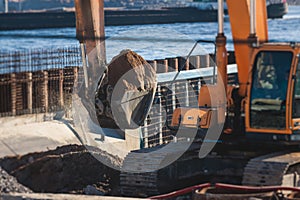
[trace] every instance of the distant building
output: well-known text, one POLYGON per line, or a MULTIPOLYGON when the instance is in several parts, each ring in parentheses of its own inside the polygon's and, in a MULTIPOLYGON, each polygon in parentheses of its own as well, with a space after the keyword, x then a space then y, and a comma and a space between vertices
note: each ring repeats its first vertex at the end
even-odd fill
POLYGON ((50 9, 64 7, 74 7, 74 0, 9 0, 9 10, 12 11, 31 10, 35 10, 50 9))
POLYGON ((192 2, 193 0, 150 0, 104 0, 105 7, 124 7, 128 8, 147 9, 152 8, 171 7, 179 7, 184 5, 188 2, 192 2))
POLYGON ((0 0, 0 12, 4 12, 5 10, 5 5, 4 1, 6 0, 0 0))

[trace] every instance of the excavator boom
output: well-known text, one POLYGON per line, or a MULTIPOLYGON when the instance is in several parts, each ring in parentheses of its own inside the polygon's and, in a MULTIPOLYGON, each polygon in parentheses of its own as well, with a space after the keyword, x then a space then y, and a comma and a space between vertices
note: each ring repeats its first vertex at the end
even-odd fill
POLYGON ((239 87, 240 85, 239 92, 240 96, 245 97, 246 95, 247 82, 251 68, 251 61, 250 63, 252 48, 252 42, 250 37, 256 37, 259 42, 268 42, 267 12, 266 7, 266 0, 260 0, 256 1, 256 12, 254 17, 253 15, 254 20, 250 20, 251 17, 250 0, 226 0, 227 4, 232 34, 234 45, 237 67, 238 65, 238 69, 239 87), (250 30, 251 25, 251 21, 252 21, 252 25, 256 31, 250 30))

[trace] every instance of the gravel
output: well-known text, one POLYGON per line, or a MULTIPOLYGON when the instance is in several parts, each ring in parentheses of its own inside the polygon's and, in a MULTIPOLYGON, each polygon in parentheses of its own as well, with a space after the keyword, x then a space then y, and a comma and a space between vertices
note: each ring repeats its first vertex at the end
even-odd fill
POLYGON ((10 175, 0 167, 0 193, 13 193, 11 192, 18 193, 31 193, 32 191, 19 183, 18 182, 14 177, 10 175))

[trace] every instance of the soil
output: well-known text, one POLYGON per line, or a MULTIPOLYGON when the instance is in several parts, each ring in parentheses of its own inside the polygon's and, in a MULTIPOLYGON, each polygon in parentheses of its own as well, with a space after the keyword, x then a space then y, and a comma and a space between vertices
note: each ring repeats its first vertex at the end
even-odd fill
POLYGON ((33 153, 22 156, 7 157, 0 160, 0 166, 8 172, 11 176, 8 176, 4 174, 0 181, 0 191, 8 192, 12 191, 21 192, 31 192, 24 187, 19 185, 12 176, 14 176, 19 183, 29 188, 34 192, 44 193, 65 193, 99 195, 119 195, 119 176, 120 172, 105 165, 96 159, 94 156, 104 156, 109 161, 115 165, 121 165, 122 160, 118 157, 114 157, 96 148, 91 148, 92 152, 86 150, 85 146, 75 145, 67 145, 69 146, 58 147, 57 149, 45 152, 33 153), (4 186, 6 176, 10 179, 13 184, 7 183, 7 185, 13 185, 10 187, 4 186))

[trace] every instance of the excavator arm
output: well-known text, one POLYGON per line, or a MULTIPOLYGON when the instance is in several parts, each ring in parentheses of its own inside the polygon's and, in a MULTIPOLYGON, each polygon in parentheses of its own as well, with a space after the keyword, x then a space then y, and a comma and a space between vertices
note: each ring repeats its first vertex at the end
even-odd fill
POLYGON ((259 0, 253 1, 256 9, 255 15, 251 17, 251 0, 226 0, 227 4, 233 40, 237 66, 238 66, 239 90, 239 95, 245 98, 246 92, 248 79, 251 72, 251 58, 253 47, 252 48, 253 43, 257 43, 258 41, 261 43, 269 41, 268 40, 267 13, 265 0, 259 0))
POLYGON ((105 35, 104 26, 104 0, 75 0, 76 22, 76 36, 80 43, 83 67, 82 65, 84 77, 84 87, 79 88, 78 92, 83 105, 85 106, 94 122, 99 123, 102 128, 118 128, 123 130, 137 128, 144 123, 144 121, 147 116, 153 100, 156 89, 156 78, 154 69, 140 56, 133 51, 120 49, 119 55, 115 56, 109 64, 106 64, 105 35))
POLYGON ((104 25, 104 4, 103 0, 75 0, 76 20, 76 36, 80 43, 82 55, 83 65, 84 66, 86 87, 90 87, 92 82, 98 77, 94 77, 100 69, 104 67, 106 63, 105 36, 104 25), (90 71, 87 71, 87 66, 89 66, 90 71), (86 62, 90 62, 89 64, 86 62))

